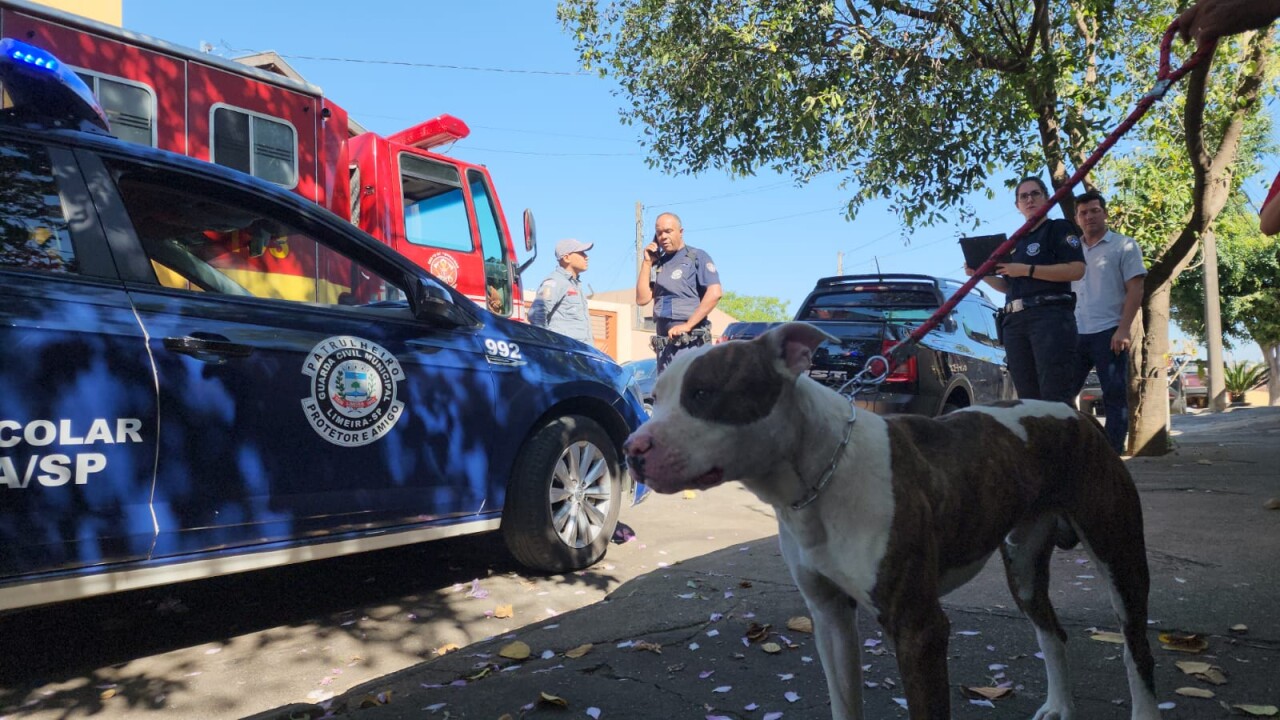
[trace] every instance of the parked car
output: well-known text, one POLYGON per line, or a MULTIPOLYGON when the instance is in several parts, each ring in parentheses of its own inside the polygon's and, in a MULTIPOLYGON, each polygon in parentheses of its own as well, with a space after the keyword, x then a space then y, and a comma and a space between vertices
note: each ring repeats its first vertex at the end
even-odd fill
POLYGON ((641 395, 646 411, 651 412, 653 404, 653 394, 657 376, 657 362, 655 357, 646 359, 624 362, 622 367, 632 373, 632 377, 641 395))
POLYGON ((603 557, 624 502, 640 495, 620 463, 622 441, 645 419, 641 394, 628 373, 602 353, 557 334, 490 314, 385 245, 312 202, 238 171, 114 139, 84 83, 41 50, 8 39, 0 42, 0 84, 12 104, 0 116, 0 610, 497 529, 518 561, 539 571, 562 572, 586 567, 603 557))
POLYGON ((1207 384, 1194 369, 1182 370, 1180 375, 1183 394, 1185 398, 1186 406, 1192 408, 1206 408, 1208 400, 1208 389, 1207 384))
MULTIPOLYGON (((981 290, 974 289, 960 301, 951 314, 923 338, 875 391, 858 395, 857 404, 876 413, 911 413, 933 416, 974 404, 987 404, 1015 396, 1006 367, 1004 351, 996 337, 995 307, 981 290)), ((863 368, 868 358, 886 352, 932 315, 963 284, 959 281, 914 274, 839 276, 820 279, 797 312, 794 319, 811 323, 839 339, 823 345, 815 351, 809 376, 837 390, 863 368)), ((722 340, 748 339, 765 332, 773 323, 731 323, 722 334, 722 340)))

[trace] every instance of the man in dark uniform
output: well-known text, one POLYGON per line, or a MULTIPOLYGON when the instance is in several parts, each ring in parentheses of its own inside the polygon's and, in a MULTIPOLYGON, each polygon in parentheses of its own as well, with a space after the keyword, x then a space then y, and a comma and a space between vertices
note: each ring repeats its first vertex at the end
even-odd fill
POLYGON ((678 352, 708 343, 711 338, 709 315, 721 297, 722 291, 716 267, 707 252, 685 245, 681 221, 675 214, 664 213, 655 220, 655 240, 646 246, 636 284, 636 301, 641 308, 652 301, 656 332, 653 345, 657 358, 657 372, 662 372, 678 352))
MULTIPOLYGON (((983 278, 987 284, 1006 295, 1006 303, 999 316, 1009 370, 1019 397, 1025 399, 1043 399, 1071 404, 1076 390, 1074 376, 1077 331, 1074 313, 1075 298, 1070 282, 1084 278, 1085 266, 1079 231, 1069 220, 1044 218, 1016 244, 1010 261, 996 266, 996 275, 983 278)), ((1027 220, 1045 205, 1049 197, 1048 189, 1038 177, 1027 177, 1018 183, 1015 201, 1018 209, 1027 220)), ((966 267, 970 276, 975 269, 966 267)))

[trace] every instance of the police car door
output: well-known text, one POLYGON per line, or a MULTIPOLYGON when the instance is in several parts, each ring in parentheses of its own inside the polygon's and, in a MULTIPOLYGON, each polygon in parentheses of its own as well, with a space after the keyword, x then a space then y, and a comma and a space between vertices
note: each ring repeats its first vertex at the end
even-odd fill
POLYGON ((145 558, 156 536, 149 509, 156 447, 156 404, 154 379, 142 330, 115 273, 114 266, 72 151, 9 132, 0 133, 0 585, 16 576, 145 558))
POLYGON ((110 158, 88 175, 123 200, 119 236, 141 248, 141 264, 122 271, 148 335, 159 373, 162 437, 155 506, 162 531, 156 554, 184 553, 222 546, 321 536, 419 522, 481 507, 485 498, 473 496, 471 472, 482 471, 492 426, 492 379, 473 336, 423 326, 404 302, 404 267, 360 244, 377 242, 310 211, 214 180, 110 158))

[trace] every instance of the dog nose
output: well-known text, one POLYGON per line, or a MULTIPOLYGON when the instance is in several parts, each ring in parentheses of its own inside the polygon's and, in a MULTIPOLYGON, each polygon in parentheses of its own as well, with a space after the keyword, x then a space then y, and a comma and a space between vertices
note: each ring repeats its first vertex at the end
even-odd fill
POLYGON ((644 432, 637 431, 630 436, 625 442, 623 446, 624 452, 629 458, 634 457, 639 457, 650 450, 652 446, 652 436, 644 432))

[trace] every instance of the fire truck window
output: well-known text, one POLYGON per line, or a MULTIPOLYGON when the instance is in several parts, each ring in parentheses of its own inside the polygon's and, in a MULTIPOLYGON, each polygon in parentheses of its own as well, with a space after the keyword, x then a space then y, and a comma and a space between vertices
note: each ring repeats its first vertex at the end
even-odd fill
POLYGON ((465 252, 473 250, 472 235, 458 169, 450 165, 403 152, 400 157, 406 240, 412 244, 465 252))
POLYGON ((155 112, 155 95, 148 86, 81 70, 77 74, 88 85, 107 115, 112 133, 120 139, 148 146, 155 146, 154 130, 155 112))
POLYGON ((78 273, 78 266, 65 212, 60 199, 49 156, 45 148, 32 144, 4 141, 0 145, 0 267, 51 272, 78 273))
POLYGON ((508 314, 510 310, 512 290, 511 272, 506 253, 506 243, 501 231, 497 210, 491 201, 488 187, 483 174, 475 170, 468 170, 468 175, 481 243, 485 266, 486 283, 490 309, 500 314, 508 314), (494 310, 494 289, 498 292, 502 303, 501 310, 494 310))
POLYGON ((400 289, 343 252, 333 249, 307 232, 256 208, 262 206, 216 186, 205 187, 186 178, 178 179, 152 169, 116 167, 117 184, 140 242, 156 270, 158 284, 172 288, 328 306, 361 306, 404 298, 400 289))
POLYGON ((213 136, 212 156, 215 163, 236 169, 288 188, 297 186, 297 142, 295 130, 287 123, 225 107, 219 107, 214 111, 212 132, 213 136))

